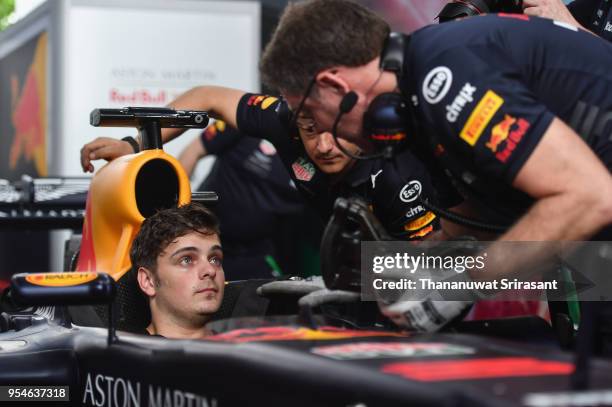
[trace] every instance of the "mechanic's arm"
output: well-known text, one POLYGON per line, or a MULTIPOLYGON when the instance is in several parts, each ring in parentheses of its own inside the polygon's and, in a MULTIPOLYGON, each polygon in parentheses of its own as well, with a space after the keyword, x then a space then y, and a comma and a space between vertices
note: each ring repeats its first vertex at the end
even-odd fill
MULTIPOLYGON (((587 240, 605 226, 612 224, 612 175, 599 159, 574 131, 559 119, 555 117, 537 146, 514 179, 513 186, 536 199, 535 203, 525 215, 506 233, 500 237, 500 241, 576 241, 587 240)), ((527 253, 523 256, 517 256, 509 251, 507 246, 494 244, 488 248, 489 260, 496 259, 495 264, 487 268, 486 279, 493 279, 527 267, 544 256, 546 247, 535 245, 533 253, 527 253), (510 255, 514 260, 508 261, 510 255), (510 264, 514 270, 509 270, 510 264)), ((477 274, 470 274, 474 278, 478 278, 477 274)))
MULTIPOLYGON (((186 92, 168 104, 168 107, 179 110, 200 110, 207 111, 211 117, 221 119, 231 126, 236 128, 236 112, 238 103, 245 92, 240 90, 215 86, 200 86, 186 92)), ((90 161, 100 159, 111 160, 123 155, 130 154, 134 152, 130 144, 125 141, 104 137, 99 137, 81 148, 81 164, 84 172, 93 172, 94 168, 90 161)), ((163 143, 168 142, 183 133, 187 129, 163 128, 161 134, 163 143)))
MULTIPOLYGON (((441 217, 440 223, 441 225, 442 236, 444 236, 437 240, 446 240, 462 236, 471 236, 483 241, 491 241, 496 239, 500 236, 491 232, 487 232, 477 229, 472 228, 455 223, 445 218, 441 217)), ((468 201, 464 201, 458 205, 448 209, 451 212, 465 218, 469 219, 480 220, 478 212, 474 208, 468 201)))
MULTIPOLYGON (((574 16, 571 11, 562 0, 523 0, 522 8, 525 14, 530 15, 547 18, 566 23, 577 27, 594 35, 596 34, 584 27, 574 16)), ((592 6, 589 1, 586 5, 591 15, 594 10, 590 10, 592 6)))
POLYGON ((502 236, 502 240, 587 240, 603 227, 612 223, 612 177, 609 171, 592 151, 574 131, 559 119, 554 119, 540 142, 517 175, 513 183, 514 187, 523 191, 538 201, 512 229, 502 236))
MULTIPOLYGON (((241 98, 246 92, 239 90, 230 88, 215 86, 199 86, 191 89, 183 94, 173 101, 169 103, 167 107, 178 110, 198 110, 207 111, 212 118, 223 120, 228 125, 237 129, 236 113, 238 104, 241 98)), ((165 143, 173 139, 183 133, 186 129, 167 128, 162 130, 162 142, 165 143)))
POLYGON ((565 4, 562 0, 523 0, 522 6, 525 14, 530 15, 552 19, 558 21, 567 23, 585 29, 574 17, 570 12, 565 4))
POLYGON ((180 162, 188 176, 191 176, 197 162, 202 158, 207 155, 207 152, 200 138, 201 137, 197 137, 182 150, 178 157, 178 161, 180 162))

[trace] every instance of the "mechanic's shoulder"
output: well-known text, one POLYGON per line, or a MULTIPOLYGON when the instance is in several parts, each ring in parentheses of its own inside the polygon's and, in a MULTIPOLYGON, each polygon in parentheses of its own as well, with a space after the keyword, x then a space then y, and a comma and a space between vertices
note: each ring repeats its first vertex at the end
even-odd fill
MULTIPOLYGON (((488 44, 493 44, 500 36, 504 36, 508 25, 512 26, 517 24, 517 19, 495 15, 483 15, 437 24, 431 24, 414 32, 411 36, 410 46, 411 52, 417 63, 430 61, 446 56, 450 59, 458 53, 469 52, 475 48, 479 48, 488 44)), ((467 62, 459 60, 458 64, 467 62)))
POLYGON ((381 165, 377 168, 380 172, 380 181, 389 186, 396 185, 402 186, 406 184, 407 179, 419 178, 424 176, 427 174, 427 170, 424 164, 409 150, 404 150, 392 158, 392 160, 380 160, 382 161, 381 165))

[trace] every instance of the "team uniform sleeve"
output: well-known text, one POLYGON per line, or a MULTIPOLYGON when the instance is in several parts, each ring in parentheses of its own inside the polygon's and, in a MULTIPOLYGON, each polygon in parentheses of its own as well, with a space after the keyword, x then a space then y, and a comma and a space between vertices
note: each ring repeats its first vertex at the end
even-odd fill
POLYGON ((423 68, 419 78, 417 91, 420 98, 420 107, 429 129, 438 139, 441 145, 451 150, 458 159, 481 174, 493 180, 502 180, 510 185, 531 154, 555 117, 536 97, 521 79, 521 68, 513 65, 512 60, 497 50, 463 48, 446 52, 427 62, 423 68))
POLYGON ((205 131, 200 134, 200 139, 207 153, 213 155, 222 155, 236 144, 244 135, 240 133, 237 129, 227 126, 225 122, 218 120, 216 120, 213 124, 207 127, 205 131))
POLYGON ((437 201, 433 185, 425 167, 410 152, 406 151, 394 159, 394 163, 387 163, 382 169, 374 188, 374 202, 375 212, 389 234, 396 239, 407 240, 421 240, 441 227, 437 216, 426 208, 422 201, 426 200, 437 205, 437 201))
POLYGON ((289 137, 285 128, 280 120, 278 112, 282 101, 277 97, 259 94, 246 93, 241 99, 238 104, 237 111, 237 126, 240 131, 252 137, 267 139, 275 145, 286 143, 289 137))

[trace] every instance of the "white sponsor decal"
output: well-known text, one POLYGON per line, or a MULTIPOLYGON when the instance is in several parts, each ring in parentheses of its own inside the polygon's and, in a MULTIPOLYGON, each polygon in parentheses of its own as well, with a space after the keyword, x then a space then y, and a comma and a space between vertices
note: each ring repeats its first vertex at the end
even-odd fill
POLYGON ((158 407, 184 407, 188 406, 197 407, 218 407, 217 399, 204 396, 171 388, 149 384, 145 392, 140 382, 118 377, 87 373, 83 395, 82 404, 99 407, 137 407, 141 406, 158 407))
POLYGON ((259 149, 265 154, 269 156, 275 155, 276 153, 276 149, 272 143, 271 143, 267 140, 261 140, 261 141, 259 145, 259 149))
POLYGON ((376 179, 383 171, 381 168, 376 174, 371 174, 372 189, 375 189, 375 185, 376 179))
MULTIPOLYGON (((612 24, 610 22, 606 22, 606 27, 605 25, 604 31, 612 32, 612 24)), ((576 30, 577 32, 577 29, 576 30)))
POLYGON ((414 358, 438 356, 461 355, 473 354, 476 351, 472 348, 444 343, 400 343, 378 342, 365 342, 358 343, 316 347, 312 349, 313 353, 330 358, 338 360, 352 360, 367 359, 390 358, 414 358))
MULTIPOLYGON (((552 22, 556 25, 560 27, 574 31, 578 32, 578 28, 568 23, 563 22, 555 20, 552 22)), ((607 25, 606 28, 607 30, 607 25)))
POLYGON ((407 203, 415 201, 417 199, 421 192, 422 187, 420 182, 416 180, 412 180, 407 184, 403 187, 399 194, 400 200, 407 203))
POLYGON ((561 392, 549 393, 537 393, 527 394, 524 399, 524 405, 532 407, 556 407, 560 406, 575 407, 600 406, 612 406, 612 390, 593 390, 591 391, 561 392))
POLYGON ((406 218, 411 218, 424 212, 425 212, 425 210, 423 206, 419 205, 418 206, 412 207, 406 212, 406 218))
POLYGON ((423 82, 422 91, 424 98, 429 104, 435 104, 441 101, 448 92, 452 84, 452 71, 447 67, 441 66, 433 69, 427 74, 423 82))
POLYGON ((469 83, 466 83, 462 88, 451 104, 446 106, 447 113, 446 116, 448 122, 455 123, 459 116, 466 104, 473 102, 473 96, 477 88, 473 86, 469 83))
POLYGON ((3 340, 5 341, 0 341, 0 352, 5 351, 13 351, 20 348, 27 346, 27 342, 22 340, 3 340))

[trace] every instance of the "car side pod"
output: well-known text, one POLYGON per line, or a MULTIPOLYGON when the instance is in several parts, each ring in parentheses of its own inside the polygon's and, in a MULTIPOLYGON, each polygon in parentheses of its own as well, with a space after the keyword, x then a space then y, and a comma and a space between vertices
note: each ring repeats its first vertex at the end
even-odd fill
POLYGON ((116 283, 107 273, 88 272, 21 273, 13 275, 11 279, 11 293, 13 301, 21 305, 30 306, 55 305, 55 306, 109 304, 108 336, 108 345, 116 341, 115 326, 115 319, 116 313, 113 300, 116 293, 116 283))
POLYGON ((165 108, 126 108, 124 109, 95 109, 91 114, 91 125, 103 127, 137 127, 141 135, 143 150, 139 153, 123 156, 108 163, 95 174, 91 182, 86 204, 86 211, 77 271, 104 271, 117 281, 131 269, 129 254, 131 244, 144 219, 154 214, 157 210, 184 205, 191 201, 191 191, 188 177, 179 162, 161 149, 161 127, 204 128, 208 122, 208 115, 204 112, 179 111, 165 108))

